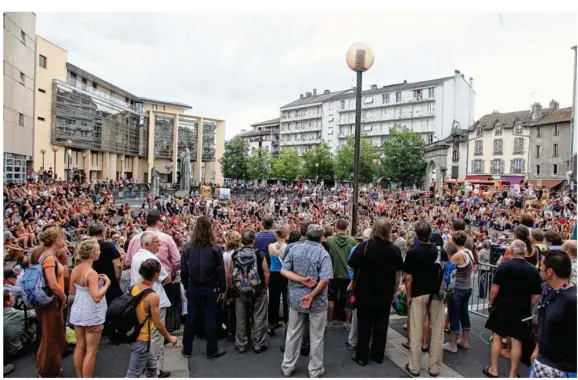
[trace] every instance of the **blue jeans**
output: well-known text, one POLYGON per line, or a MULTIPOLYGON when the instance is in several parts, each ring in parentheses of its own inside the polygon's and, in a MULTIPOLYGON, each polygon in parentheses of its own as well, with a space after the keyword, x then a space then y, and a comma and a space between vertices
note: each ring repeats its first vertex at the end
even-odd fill
POLYGON ((217 318, 216 314, 217 300, 219 293, 215 287, 197 286, 190 284, 187 293, 187 315, 183 335, 183 352, 191 355, 193 342, 195 334, 195 319, 198 308, 202 306, 204 308, 206 336, 207 340, 206 355, 212 355, 218 350, 217 329, 217 318))
POLYGON ((138 341, 132 344, 129 365, 126 377, 129 378, 139 378, 144 371, 147 378, 157 378, 157 367, 156 360, 150 349, 149 342, 144 342, 138 341))
POLYGON ((468 308, 468 302, 472 293, 472 289, 454 289, 452 296, 448 304, 448 308, 450 323, 450 332, 459 334, 461 329, 465 330, 469 330, 471 327, 468 308))

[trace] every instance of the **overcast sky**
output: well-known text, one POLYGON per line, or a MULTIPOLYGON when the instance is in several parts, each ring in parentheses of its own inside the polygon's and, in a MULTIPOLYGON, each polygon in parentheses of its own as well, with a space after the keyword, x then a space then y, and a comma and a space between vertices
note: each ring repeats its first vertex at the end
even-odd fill
POLYGON ((474 79, 476 119, 494 110, 503 112, 528 109, 532 102, 538 101, 545 105, 554 97, 563 107, 571 105, 574 57, 570 47, 576 44, 577 27, 576 16, 570 13, 530 14, 431 14, 409 13, 390 14, 373 12, 356 14, 238 13, 37 13, 37 34, 67 50, 70 62, 136 95, 171 101, 183 102, 193 106, 192 114, 225 119, 227 123, 227 140, 254 123, 278 117, 280 107, 298 98, 300 94, 315 88, 319 91, 351 88, 355 75, 346 65, 344 55, 351 43, 362 41, 370 45, 376 56, 373 67, 364 75, 364 89, 374 82, 380 86, 404 81, 418 81, 453 75, 455 69, 474 79))

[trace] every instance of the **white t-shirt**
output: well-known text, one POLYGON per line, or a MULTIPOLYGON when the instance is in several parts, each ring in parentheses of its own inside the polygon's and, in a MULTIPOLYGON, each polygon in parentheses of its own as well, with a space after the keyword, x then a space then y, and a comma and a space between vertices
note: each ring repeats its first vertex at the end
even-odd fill
POLYGON ((155 254, 151 252, 144 249, 141 249, 133 256, 131 266, 131 287, 137 284, 142 283, 144 279, 142 277, 139 272, 142 262, 143 262, 149 259, 153 259, 161 263, 161 271, 158 279, 153 285, 153 290, 159 295, 160 299, 160 308, 166 308, 171 306, 171 302, 170 302, 162 285, 162 281, 168 277, 168 273, 162 266, 162 264, 155 254))

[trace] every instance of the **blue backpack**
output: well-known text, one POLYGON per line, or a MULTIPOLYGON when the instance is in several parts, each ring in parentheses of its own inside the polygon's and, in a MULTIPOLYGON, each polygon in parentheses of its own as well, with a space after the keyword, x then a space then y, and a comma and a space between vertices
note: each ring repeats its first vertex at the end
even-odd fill
MULTIPOLYGON (((24 304, 29 308, 41 308, 52 302, 54 295, 52 291, 47 285, 42 264, 47 257, 53 257, 56 262, 56 257, 53 255, 47 255, 39 260, 39 263, 31 267, 24 272, 21 282, 21 286, 24 304)), ((56 263, 55 270, 55 274, 58 275, 58 266, 56 263)))
POLYGON ((441 260, 441 247, 437 246, 438 254, 435 264, 439 264, 440 268, 438 273, 440 284, 438 292, 433 294, 433 299, 441 300, 445 300, 451 297, 453 291, 455 286, 457 267, 454 262, 441 260))

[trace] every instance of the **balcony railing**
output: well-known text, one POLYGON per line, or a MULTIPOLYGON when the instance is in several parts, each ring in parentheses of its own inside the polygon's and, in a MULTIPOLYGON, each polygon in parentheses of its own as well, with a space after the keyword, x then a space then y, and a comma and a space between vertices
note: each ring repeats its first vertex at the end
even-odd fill
POLYGON ((314 131, 318 131, 322 129, 322 126, 320 125, 318 126, 311 127, 305 128, 299 128, 282 130, 281 129, 280 134, 285 134, 300 133, 314 131))
MULTIPOLYGON (((413 119, 418 119, 431 117, 435 117, 435 112, 429 112, 424 114, 414 115, 402 115, 391 117, 371 117, 373 118, 367 117, 362 119, 361 122, 366 124, 369 123, 382 122, 393 121, 413 119)), ((353 117, 350 121, 340 120, 338 121, 338 125, 346 125, 355 124, 355 120, 353 117)))
POLYGON ((317 138, 319 139, 307 140, 299 140, 285 141, 281 141, 281 145, 284 146, 304 145, 313 144, 320 144, 321 142, 321 138, 317 138))
POLYGON ((69 78, 66 83, 57 79, 53 79, 54 82, 63 85, 71 87, 86 92, 86 93, 97 97, 120 106, 124 108, 132 111, 138 113, 143 113, 142 108, 136 106, 136 105, 128 103, 111 95, 98 90, 92 87, 69 78))
POLYGON ((312 119, 320 118, 322 117, 322 113, 312 113, 314 114, 309 114, 305 115, 290 117, 285 117, 281 118, 280 122, 288 122, 305 120, 312 119))
MULTIPOLYGON (((425 98, 419 100, 413 99, 406 101, 398 102, 382 103, 378 101, 368 104, 362 104, 362 110, 367 109, 372 109, 388 107, 393 107, 413 104, 431 102, 435 102, 435 98, 425 98)), ((343 108, 339 107, 338 110, 339 113, 350 112, 355 112, 355 106, 351 107, 346 107, 343 108)))

